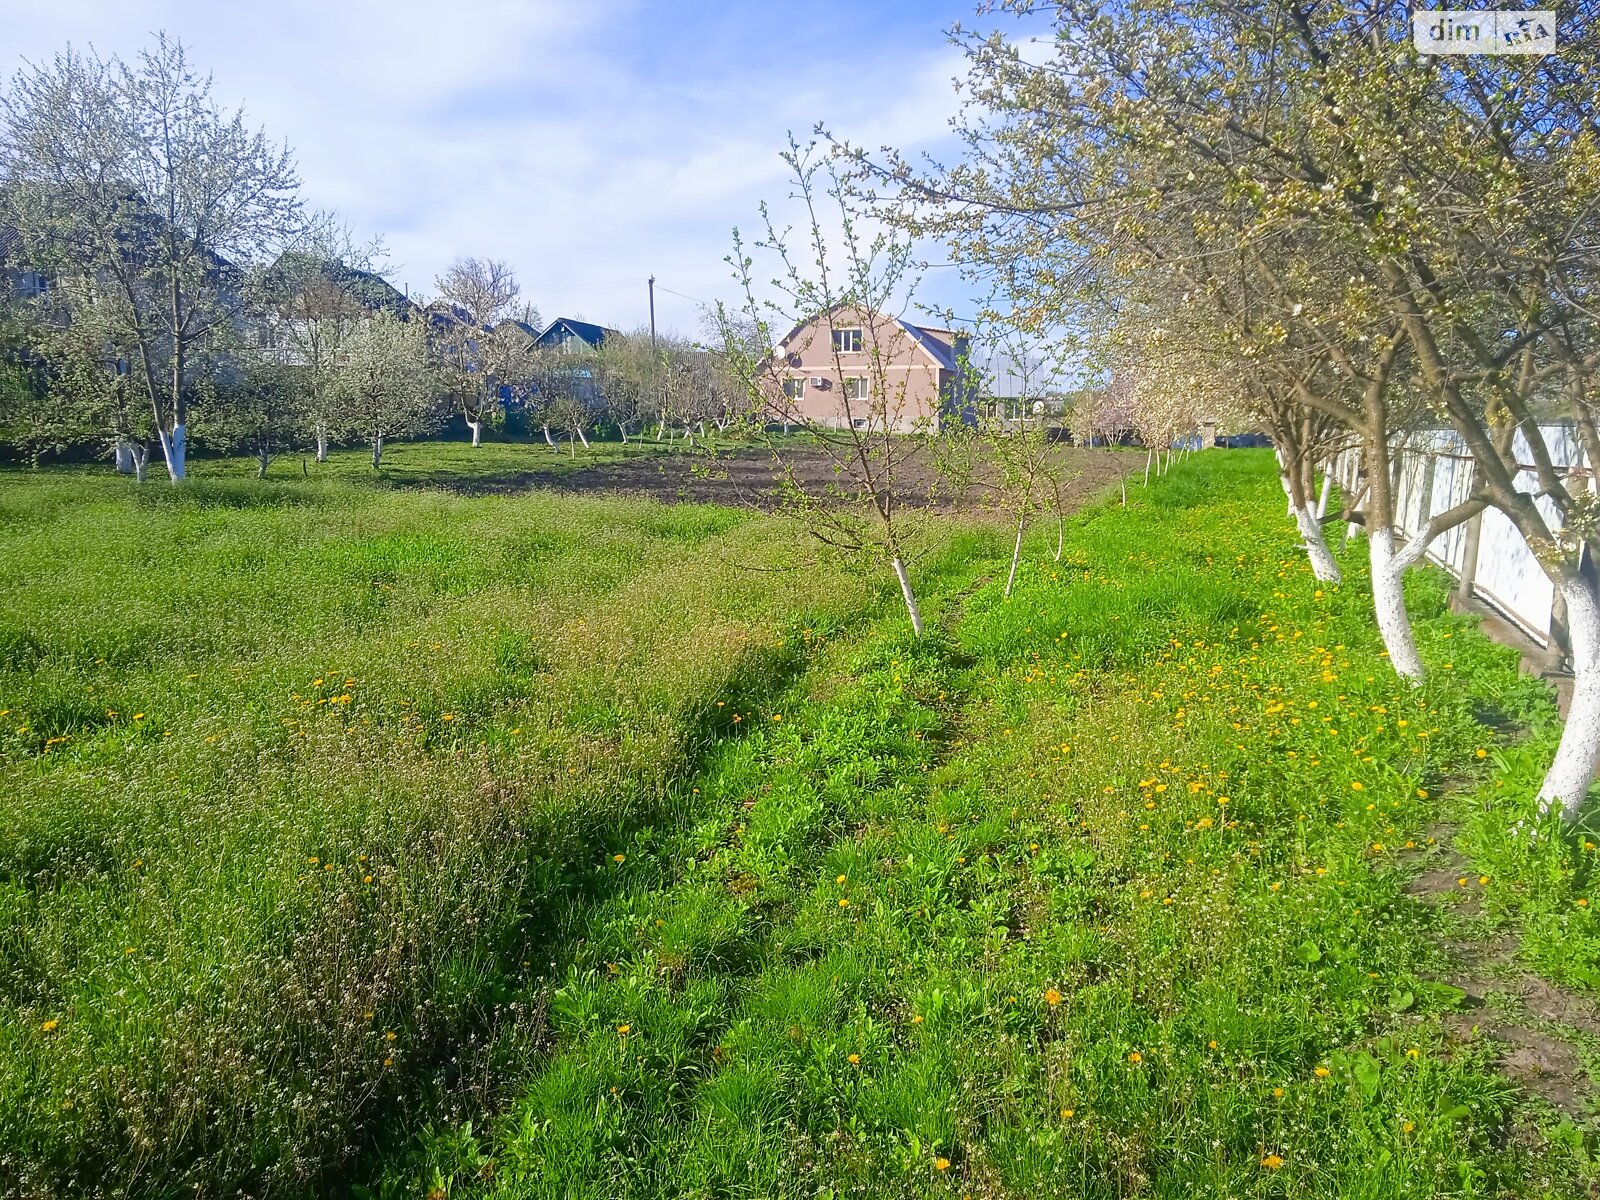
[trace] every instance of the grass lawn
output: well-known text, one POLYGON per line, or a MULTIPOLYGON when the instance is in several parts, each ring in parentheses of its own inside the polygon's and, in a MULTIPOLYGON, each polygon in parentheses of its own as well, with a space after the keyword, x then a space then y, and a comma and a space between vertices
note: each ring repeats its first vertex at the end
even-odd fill
MULTIPOLYGON (((339 463, 324 481, 197 478, 182 491, 78 473, 0 475, 0 915, 0 1194, 499 1196, 1575 1196, 1597 1187, 1593 1114, 1558 1112, 1508 1079, 1463 978, 1459 947, 1511 941, 1502 976, 1533 967, 1577 997, 1600 984, 1587 837, 1513 835, 1556 727, 1548 694, 1444 606, 1441 581, 1419 573, 1412 598, 1430 683, 1406 690, 1383 663, 1356 554, 1345 588, 1318 587, 1298 551, 1266 453, 1219 451, 1069 521, 1062 562, 1043 530, 1010 601, 1003 600, 1005 535, 950 521, 920 572, 932 635, 915 643, 888 590, 841 570, 749 571, 790 561, 794 530, 723 508, 542 495, 475 497, 375 488, 339 463), (1412 895, 1407 881, 1462 856, 1461 883, 1442 899, 1412 895)), ((396 447, 395 470, 450 473, 468 450, 396 447)), ((1571 1038, 1591 1065, 1600 1041, 1571 1038)))

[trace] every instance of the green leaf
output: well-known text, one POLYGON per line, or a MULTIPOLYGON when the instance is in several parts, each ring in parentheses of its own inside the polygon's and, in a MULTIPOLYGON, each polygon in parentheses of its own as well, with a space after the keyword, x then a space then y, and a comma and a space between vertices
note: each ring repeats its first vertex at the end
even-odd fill
POLYGON ((1369 1101, 1375 1097, 1381 1087, 1381 1067, 1377 1060, 1371 1055, 1363 1052, 1355 1057, 1352 1063, 1352 1071, 1362 1096, 1369 1101))
POLYGON ((1391 994, 1389 1002, 1391 1010, 1395 1012, 1404 1012, 1410 1009, 1415 1003, 1415 994, 1409 990, 1402 990, 1397 988, 1391 994))
POLYGON ((1308 939, 1300 944, 1298 948, 1298 956, 1304 962, 1310 964, 1320 961, 1322 957, 1322 952, 1316 942, 1308 939))

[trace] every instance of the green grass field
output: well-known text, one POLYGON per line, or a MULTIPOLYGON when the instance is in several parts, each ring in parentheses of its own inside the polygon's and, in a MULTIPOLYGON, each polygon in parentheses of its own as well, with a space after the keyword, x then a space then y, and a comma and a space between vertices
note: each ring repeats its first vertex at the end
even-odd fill
MULTIPOLYGON (((352 467, 255 483, 246 464, 215 464, 181 491, 77 471, 0 477, 0 1195, 174 1196, 1578 1196, 1600 1187, 1593 1113, 1561 1113, 1508 1080, 1452 972, 1452 946, 1512 938, 1525 966, 1580 995, 1600 990, 1600 936, 1587 903, 1594 850, 1586 835, 1513 836, 1557 728, 1549 694, 1445 607, 1441 579, 1419 573, 1411 596, 1431 682, 1402 689, 1382 660, 1355 551, 1345 588, 1319 588, 1303 564, 1265 453, 1216 451, 1069 521, 1062 562, 1043 531, 1008 602, 1004 532, 948 522, 918 569, 932 630, 920 644, 877 579, 796 559, 794 528, 728 509, 546 494, 476 497, 373 483, 352 467), (1405 883, 1452 852, 1465 855, 1460 895, 1424 903, 1405 883)), ((474 469, 469 450, 397 446, 394 469, 412 485, 474 469)), ((1600 1039, 1572 1036, 1590 1066, 1600 1039)))

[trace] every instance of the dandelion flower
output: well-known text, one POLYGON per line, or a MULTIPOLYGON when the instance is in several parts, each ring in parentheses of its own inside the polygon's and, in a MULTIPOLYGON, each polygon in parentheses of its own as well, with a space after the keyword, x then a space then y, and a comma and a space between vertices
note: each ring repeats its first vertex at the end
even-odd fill
POLYGON ((857 1053, 852 1053, 847 1057, 847 1061, 852 1065, 859 1065, 860 1061, 860 1055, 857 1053))
POLYGON ((1128 1056, 1128 1060, 1130 1063, 1137 1064, 1142 1063, 1143 1057, 1139 1051, 1133 1051, 1128 1056))
POLYGON ((845 874, 841 874, 836 877, 836 883, 841 885, 847 882, 847 877, 845 874))
POLYGON ((951 1161, 944 1157, 940 1157, 935 1160, 935 1166, 938 1171, 944 1171, 948 1169, 951 1161))
POLYGON ((58 1019, 51 1018, 43 1022, 41 1026, 42 1031, 48 1033, 53 1032, 59 1025, 58 1019))
POLYGON ((1352 781, 1351 786, 1352 790, 1356 791, 1360 791, 1364 790, 1364 785, 1359 781, 1352 781))
POLYGON ((1063 998, 1061 993, 1052 986, 1044 994, 1045 1001, 1052 1007, 1058 1005, 1063 998))
POLYGON ((846 898, 840 898, 838 902, 839 907, 844 908, 849 907, 849 900, 846 898))
POLYGON ((1330 1072, 1328 1068, 1324 1066, 1319 1066, 1314 1069, 1314 1075, 1319 1078, 1325 1078, 1329 1076, 1330 1072))
POLYGON ((625 861, 625 854, 618 853, 613 855, 613 862, 620 864, 625 861))
POLYGON ((1282 1157, 1276 1154, 1268 1154, 1262 1160, 1262 1166, 1268 1169, 1277 1170, 1283 1166, 1284 1160, 1282 1157))
POLYGON ((623 1024, 616 1027, 619 1034, 625 1035, 631 1032, 631 1024, 623 1024))

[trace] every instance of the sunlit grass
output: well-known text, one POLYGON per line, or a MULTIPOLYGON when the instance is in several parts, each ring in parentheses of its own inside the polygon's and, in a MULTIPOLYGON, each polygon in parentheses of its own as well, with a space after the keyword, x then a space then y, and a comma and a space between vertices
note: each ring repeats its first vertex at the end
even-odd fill
MULTIPOLYGON (((1599 966, 1583 839, 1510 840, 1552 730, 1549 695, 1444 608, 1439 581, 1419 574, 1412 595, 1432 682, 1404 690, 1382 660, 1356 553, 1345 588, 1319 587, 1295 546, 1266 455, 1218 452, 1069 522, 1064 556, 1042 529, 1010 601, 1000 595, 1010 544, 995 532, 951 526, 919 569, 934 635, 914 643, 892 597, 834 569, 748 571, 792 562, 793 529, 724 509, 534 495, 478 498, 370 484, 351 461, 325 480, 204 478, 179 493, 81 473, 0 476, 0 747, 0 1185, 23 1194, 317 1194, 362 1185, 384 1196, 1573 1196, 1594 1182, 1585 1132, 1523 1102, 1470 1029, 1441 944, 1484 929, 1402 890, 1463 820, 1489 924, 1524 935, 1532 960, 1579 984, 1599 966), (1525 749, 1483 725, 1490 711, 1533 734, 1525 749)), ((455 471, 450 449, 418 453, 416 472, 455 471)))

